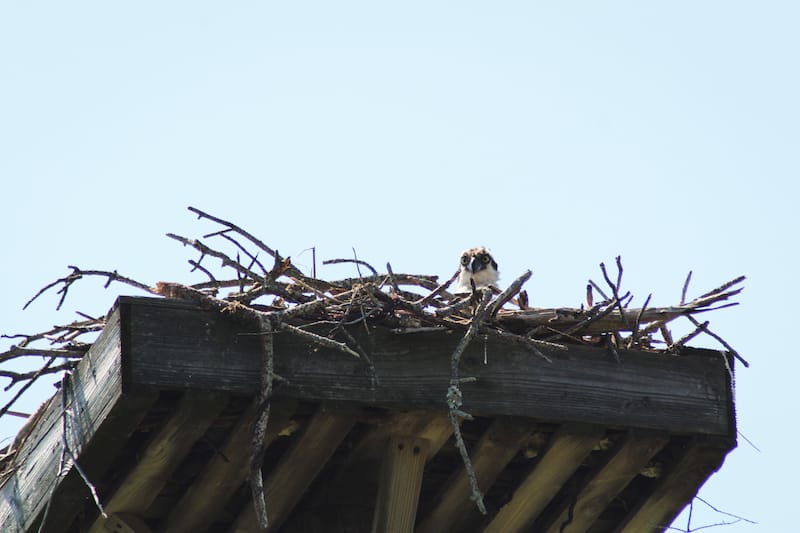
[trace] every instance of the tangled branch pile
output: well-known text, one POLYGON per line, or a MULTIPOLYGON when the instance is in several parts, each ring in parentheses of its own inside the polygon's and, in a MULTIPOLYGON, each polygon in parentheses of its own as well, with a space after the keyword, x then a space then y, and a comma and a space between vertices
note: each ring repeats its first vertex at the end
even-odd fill
MULTIPOLYGON (((619 257, 616 261, 616 279, 612 279, 604 264, 600 265, 606 289, 591 280, 587 286, 587 302, 580 308, 530 308, 523 285, 532 275, 527 270, 504 290, 474 289, 471 295, 454 295, 447 290, 458 274, 439 284, 437 276, 395 273, 387 262, 385 274, 360 259, 334 259, 323 263, 355 263, 359 276, 329 282, 301 272, 292 262, 241 227, 192 207, 191 212, 220 226, 219 230, 195 240, 171 233, 167 236, 196 251, 196 258, 188 260, 193 272, 201 272, 208 280, 190 285, 161 282, 151 285, 123 276, 116 271, 84 270, 71 265, 71 273, 42 288, 25 306, 53 289, 60 295, 59 309, 74 283, 86 277, 105 277, 107 287, 116 281, 155 295, 190 300, 204 307, 259 324, 264 331, 280 330, 363 359, 371 367, 369 356, 344 326, 380 323, 400 333, 450 328, 464 333, 451 358, 451 381, 446 396, 454 432, 471 479, 477 506, 484 509, 459 429, 460 420, 470 416, 462 411, 460 384, 471 379, 459 377, 460 356, 476 334, 500 337, 530 349, 533 354, 550 361, 540 348, 563 349, 565 344, 587 344, 605 347, 618 358, 620 348, 676 354, 690 340, 700 334, 710 335, 747 365, 728 344, 708 328, 708 322, 696 319, 697 314, 737 304, 728 300, 740 292, 743 275, 689 301, 685 300, 691 275, 687 276, 679 304, 670 307, 648 308, 650 296, 641 308, 629 308, 633 296, 621 288, 623 268, 619 257), (675 340, 668 327, 671 321, 683 317, 695 326, 691 333, 675 340), (309 325, 330 324, 326 337, 307 331, 309 325), (220 243, 234 252, 224 252, 220 243), (361 267, 370 272, 362 276, 361 267)), ((12 410, 17 399, 42 375, 70 371, 91 346, 91 338, 104 327, 107 316, 81 315, 81 320, 36 334, 5 336, 20 341, 0 356, 0 376, 9 379, 5 391, 19 386, 14 397, 0 408, 0 415, 25 415, 12 410), (44 363, 37 371, 15 372, 8 367, 13 360, 34 356, 43 357, 44 363)), ((259 403, 262 413, 253 442, 262 443, 267 422, 273 379, 281 379, 272 372, 272 335, 264 335, 264 369, 259 403)), ((260 467, 263 450, 255 443, 251 455, 254 499, 264 526, 266 519, 260 485, 260 467)), ((5 452, 13 453, 13 445, 5 452)))

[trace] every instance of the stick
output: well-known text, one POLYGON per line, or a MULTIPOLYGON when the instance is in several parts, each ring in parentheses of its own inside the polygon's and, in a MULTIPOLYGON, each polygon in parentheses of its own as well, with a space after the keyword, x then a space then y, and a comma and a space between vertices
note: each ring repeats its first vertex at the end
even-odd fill
POLYGON ((503 291, 488 305, 487 312, 487 316, 491 318, 498 312, 503 305, 509 301, 520 291, 523 284, 532 276, 532 270, 528 270, 520 276, 503 291))
MULTIPOLYGON (((719 342, 738 360, 747 368, 749 368, 749 364, 734 348, 718 335, 709 330, 706 322, 706 326, 702 327, 702 330, 707 334, 719 342)), ((687 314, 687 318, 694 324, 698 327, 702 325, 695 319, 691 316, 687 314)))
POLYGON ((482 289, 482 297, 466 333, 462 338, 451 356, 451 380, 447 395, 447 402, 449 411, 448 417, 452 427, 458 449, 465 467, 472 491, 472 497, 481 513, 485 515, 487 513, 483 500, 483 494, 478 485, 476 475, 460 431, 460 418, 464 418, 466 414, 460 408, 462 404, 462 395, 458 385, 462 382, 459 378, 459 365, 462 354, 471 341, 478 332, 481 323, 487 315, 487 307, 493 293, 488 289, 482 289))
POLYGON ((262 530, 266 530, 269 526, 261 468, 262 468, 265 451, 265 438, 270 412, 270 402, 273 385, 274 351, 272 330, 272 321, 263 317, 260 321, 263 341, 263 366, 260 378, 261 387, 255 400, 258 416, 254 427, 253 438, 251 443, 250 466, 250 481, 253 503, 257 519, 262 530))
POLYGON ((692 273, 691 269, 688 273, 686 278, 682 289, 681 296, 680 305, 684 305, 686 300, 686 296, 689 284, 691 279, 692 273))
POLYGON ((65 285, 56 293, 62 295, 55 310, 60 310, 66 298, 69 289, 74 282, 85 276, 98 276, 107 278, 104 288, 108 288, 111 283, 115 281, 130 285, 147 292, 152 293, 152 289, 147 285, 127 277, 119 275, 116 271, 111 272, 102 270, 82 270, 76 266, 68 265, 74 271, 63 278, 60 278, 40 289, 34 296, 25 303, 23 310, 48 290, 60 284, 65 285))
POLYGON ((366 267, 371 271, 373 276, 378 276, 377 270, 365 261, 356 258, 354 259, 334 259, 324 260, 322 264, 324 265, 346 263, 353 263, 357 265, 361 265, 366 267))
MULTIPOLYGON (((275 258, 276 252, 251 234, 238 226, 228 221, 211 215, 189 205, 188 210, 198 215, 198 219, 207 219, 229 228, 232 231, 241 235, 271 256, 275 258)), ((299 269, 291 265, 287 271, 289 273, 294 276, 301 277, 305 277, 299 269)))
MULTIPOLYGON (((416 303, 421 307, 424 307, 436 297, 442 294, 445 294, 447 289, 459 275, 458 269, 447 281, 439 285, 430 293, 425 297, 416 303)), ((452 296, 448 294, 447 298, 452 298, 452 296)))

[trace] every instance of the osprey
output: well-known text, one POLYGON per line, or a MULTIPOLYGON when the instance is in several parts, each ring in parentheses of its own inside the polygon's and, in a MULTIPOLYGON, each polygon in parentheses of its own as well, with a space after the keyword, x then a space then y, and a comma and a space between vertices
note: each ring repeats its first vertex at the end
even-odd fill
POLYGON ((485 247, 477 247, 466 250, 461 254, 459 270, 458 283, 455 293, 460 294, 472 292, 472 286, 471 282, 473 280, 476 288, 484 288, 494 286, 499 278, 498 267, 497 263, 485 247))

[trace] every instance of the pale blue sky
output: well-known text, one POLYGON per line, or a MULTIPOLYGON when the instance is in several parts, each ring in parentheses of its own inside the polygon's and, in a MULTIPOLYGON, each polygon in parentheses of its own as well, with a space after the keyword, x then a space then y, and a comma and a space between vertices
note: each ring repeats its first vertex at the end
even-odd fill
MULTIPOLYGON (((0 332, 29 332, 74 319, 73 310, 104 313, 122 288, 103 292, 98 281, 75 288, 64 312, 54 313, 54 296, 21 313, 21 305, 43 284, 66 273, 66 265, 113 269, 148 282, 187 279, 189 253, 163 236, 167 230, 199 237, 207 228, 184 210, 190 204, 242 224, 303 266, 311 264, 307 248, 316 245, 319 258, 349 256, 352 252, 380 267, 390 260, 395 270, 450 275, 461 249, 482 243, 493 248, 506 283, 530 267, 535 274, 527 286, 535 306, 578 306, 588 277, 599 279, 597 264, 621 254, 626 268, 624 283, 641 301, 652 291, 654 306, 676 303, 686 271, 694 269, 694 296, 741 273, 749 275, 741 306, 711 314, 711 326, 753 363, 749 370, 739 368, 737 398, 740 430, 761 449, 760 454, 743 441, 700 494, 713 505, 761 523, 726 526, 725 532, 793 531, 796 430, 792 429, 795 382, 800 366, 790 347, 797 330, 791 311, 799 298, 796 280, 800 127, 799 8, 792 2, 709 2, 448 3, 406 2, 390 7, 372 2, 238 3, 0 3, 0 168, 2 233, 0 332)), ((695 527, 725 518, 709 513, 696 513, 695 527)), ((0 440, 14 435, 14 420, 2 420, 0 440)), ((50 390, 43 386, 29 401, 31 410, 50 390)), ((696 345, 717 347, 712 339, 698 339, 696 345)))

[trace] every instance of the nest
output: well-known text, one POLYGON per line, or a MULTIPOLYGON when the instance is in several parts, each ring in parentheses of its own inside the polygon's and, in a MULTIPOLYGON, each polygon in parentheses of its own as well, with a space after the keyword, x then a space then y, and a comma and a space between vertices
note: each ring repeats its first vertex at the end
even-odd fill
MULTIPOLYGON (((590 280, 586 287, 586 303, 579 308, 531 308, 523 286, 531 277, 531 271, 524 272, 504 290, 474 288, 471 295, 454 295, 448 289, 459 273, 440 283, 438 276, 395 273, 387 262, 385 274, 359 258, 330 260, 322 263, 353 263, 359 276, 330 282, 302 272, 292 262, 241 227, 191 207, 193 213, 220 226, 219 230, 195 240, 171 233, 166 236, 194 250, 197 255, 188 261, 193 272, 201 272, 207 279, 199 283, 185 284, 169 282, 143 283, 113 271, 81 269, 71 265, 69 274, 43 287, 24 307, 51 290, 61 295, 57 307, 61 309, 69 291, 78 280, 89 277, 104 277, 106 287, 113 283, 122 283, 154 295, 191 301, 200 306, 259 324, 263 331, 280 330, 363 359, 371 366, 369 355, 348 331, 347 326, 380 324, 400 334, 444 329, 455 330, 463 335, 451 358, 451 381, 446 397, 454 432, 471 480, 477 505, 482 509, 482 501, 459 430, 460 420, 470 415, 461 411, 461 383, 470 379, 458 376, 460 356, 475 335, 496 336, 526 347, 531 353, 549 361, 542 348, 562 350, 567 343, 606 347, 619 361, 619 349, 633 349, 660 354, 678 354, 689 341, 700 334, 711 336, 747 367, 747 362, 724 340, 709 329, 709 322, 697 318, 700 314, 738 304, 729 300, 741 292, 742 275, 693 299, 686 300, 691 274, 686 277, 679 303, 669 307, 649 307, 649 295, 641 308, 628 307, 634 296, 621 288, 623 271, 621 259, 616 257, 616 275, 613 279, 604 264, 600 264, 604 287, 590 280), (684 318, 692 324, 691 332, 675 340, 670 332, 670 322, 684 318), (308 326, 330 325, 327 336, 309 331, 308 326)), ((9 380, 6 391, 18 386, 15 395, 0 410, 0 415, 28 416, 13 410, 14 404, 37 379, 48 374, 69 373, 89 348, 95 336, 104 327, 107 317, 79 313, 82 319, 35 334, 3 335, 18 342, 0 356, 0 376, 9 380), (33 356, 43 358, 44 363, 32 372, 17 372, 8 368, 10 361, 33 356)), ((264 335, 264 368, 262 390, 257 400, 264 414, 255 431, 265 431, 273 381, 281 378, 273 373, 271 335, 264 335)), ((253 493, 257 508, 263 504, 263 490, 258 490, 262 450, 252 450, 253 493)), ((7 464, 25 434, 24 428, 13 444, 4 451, 7 464)))

